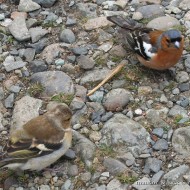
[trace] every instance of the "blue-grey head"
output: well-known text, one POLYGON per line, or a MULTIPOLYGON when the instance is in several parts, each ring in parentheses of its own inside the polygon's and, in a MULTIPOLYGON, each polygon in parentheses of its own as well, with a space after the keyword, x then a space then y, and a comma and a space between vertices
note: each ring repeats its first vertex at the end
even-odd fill
POLYGON ((163 39, 164 38, 165 38, 167 46, 170 47, 174 47, 178 49, 179 47, 180 49, 180 44, 182 43, 180 43, 182 40, 181 32, 177 30, 173 29, 166 31, 162 34, 163 39))

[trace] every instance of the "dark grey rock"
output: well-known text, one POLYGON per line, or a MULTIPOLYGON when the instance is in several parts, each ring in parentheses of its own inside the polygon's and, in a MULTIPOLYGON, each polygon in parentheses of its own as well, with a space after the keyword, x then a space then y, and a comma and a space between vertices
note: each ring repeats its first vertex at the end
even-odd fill
POLYGON ((14 93, 12 93, 5 99, 4 104, 6 108, 12 108, 14 103, 14 93))
POLYGON ((31 76, 31 82, 37 82, 41 83, 44 88, 45 88, 43 94, 45 96, 52 96, 56 94, 62 93, 66 95, 69 95, 74 94, 74 86, 72 80, 68 75, 63 72, 59 71, 47 71, 43 72, 40 72, 36 73, 31 76))
POLYGON ((143 170, 143 173, 149 174, 151 172, 157 173, 160 169, 162 165, 162 161, 156 158, 148 158, 146 161, 145 166, 143 170))
POLYGON ((88 48, 86 47, 74 47, 76 48, 72 48, 71 51, 76 55, 86 55, 88 52, 88 48))
POLYGON ((137 13, 138 12, 142 13, 143 17, 146 18, 156 17, 160 16, 164 16, 164 12, 165 8, 163 6, 159 5, 145 5, 147 6, 143 6, 137 9, 137 13))
POLYGON ((190 90, 190 84, 188 83, 182 83, 178 85, 178 87, 182 93, 183 92, 190 90))
POLYGON ((87 113, 87 106, 84 106, 82 109, 78 110, 73 114, 72 119, 72 125, 77 124, 79 123, 80 125, 80 120, 82 120, 85 116, 87 113))
POLYGON ((127 170, 127 169, 126 165, 121 162, 118 160, 111 158, 105 158, 103 164, 107 171, 109 171, 112 175, 116 175, 121 173, 127 170))
POLYGON ((43 51, 44 47, 48 45, 48 39, 47 38, 43 38, 37 42, 33 44, 28 44, 28 47, 31 47, 35 49, 37 54, 41 53, 43 51))
POLYGON ((53 4, 58 0, 32 0, 35 2, 43 6, 44 7, 49 7, 53 6, 53 4))
POLYGON ((113 112, 106 112, 106 114, 101 117, 101 121, 106 122, 108 120, 114 115, 113 112))
POLYGON ((161 138, 163 136, 164 132, 163 128, 157 128, 153 129, 152 133, 157 136, 161 138))
POLYGON ((157 141, 156 142, 153 147, 154 150, 167 150, 168 148, 168 142, 164 139, 160 139, 157 141))
POLYGON ((47 66, 43 60, 35 60, 31 62, 30 62, 29 66, 32 72, 34 73, 46 71, 48 67, 47 66))
POLYGON ((80 67, 81 68, 87 70, 92 69, 94 67, 95 63, 95 61, 91 58, 87 56, 83 55, 82 55, 78 57, 77 60, 78 64, 80 67))

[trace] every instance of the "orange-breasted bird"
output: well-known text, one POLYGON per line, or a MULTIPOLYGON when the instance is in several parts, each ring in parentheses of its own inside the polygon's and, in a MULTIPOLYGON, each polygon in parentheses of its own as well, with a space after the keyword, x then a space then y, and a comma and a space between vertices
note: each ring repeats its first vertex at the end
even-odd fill
POLYGON ((138 60, 145 66, 153 69, 160 70, 164 70, 169 68, 175 65, 179 60, 182 55, 184 43, 184 38, 178 30, 172 29, 166 31, 156 30, 156 29, 139 26, 134 20, 128 18, 126 19, 120 16, 110 16, 106 18, 122 28, 122 33, 124 37, 124 40, 130 50, 137 55, 138 60))

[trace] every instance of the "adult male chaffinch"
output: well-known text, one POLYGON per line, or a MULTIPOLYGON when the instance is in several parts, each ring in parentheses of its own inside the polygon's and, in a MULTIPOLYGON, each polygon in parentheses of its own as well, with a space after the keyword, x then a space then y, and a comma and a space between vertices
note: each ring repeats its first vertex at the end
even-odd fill
POLYGON ((130 19, 125 19, 120 16, 111 16, 106 19, 116 24, 122 28, 122 33, 124 37, 125 42, 130 50, 136 54, 139 61, 145 66, 153 69, 160 70, 164 70, 169 68, 175 65, 179 60, 182 54, 183 50, 184 42, 184 38, 178 30, 170 29, 172 30, 163 31, 150 28, 143 27, 138 25, 134 20, 130 19))
MULTIPOLYGON (((124 37, 124 43, 126 44, 126 48, 136 55, 138 59, 144 66, 157 70, 164 70, 169 68, 175 65, 179 60, 182 54, 183 50, 184 42, 184 38, 178 30, 173 29, 165 31, 158 30, 151 28, 144 27, 130 18, 125 19, 120 16, 110 16, 106 18, 122 28, 121 32, 124 37)), ((116 68, 112 70, 110 74, 100 83, 96 87, 90 91, 87 95, 88 96, 92 95, 93 93, 110 79, 121 70, 125 63, 120 63, 116 68)))
POLYGON ((65 104, 61 104, 54 106, 54 108, 42 115, 32 119, 23 125, 22 129, 18 130, 12 134, 9 141, 0 154, 0 167, 7 167, 11 169, 18 170, 42 170, 56 161, 62 156, 63 156, 68 149, 71 145, 72 137, 71 121, 72 113, 68 106, 65 104))

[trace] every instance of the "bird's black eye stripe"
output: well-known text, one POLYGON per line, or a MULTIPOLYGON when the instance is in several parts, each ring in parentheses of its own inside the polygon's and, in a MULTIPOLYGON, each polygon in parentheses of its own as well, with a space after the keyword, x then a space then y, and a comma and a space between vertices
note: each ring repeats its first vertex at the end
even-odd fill
POLYGON ((178 41, 179 42, 183 39, 180 37, 176 37, 178 38, 174 38, 170 40, 172 43, 178 41))

